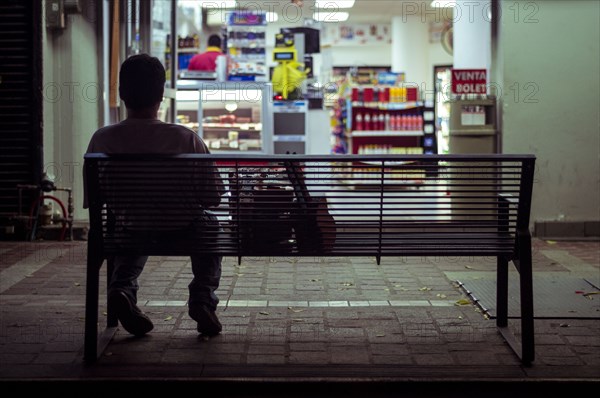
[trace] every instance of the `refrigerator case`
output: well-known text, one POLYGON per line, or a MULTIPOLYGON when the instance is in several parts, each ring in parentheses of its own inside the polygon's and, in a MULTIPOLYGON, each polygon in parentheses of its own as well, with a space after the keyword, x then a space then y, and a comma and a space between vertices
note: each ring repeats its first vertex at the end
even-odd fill
POLYGON ((178 97, 177 108, 178 112, 177 121, 198 132, 209 148, 212 153, 268 153, 271 141, 271 113, 269 97, 270 89, 269 84, 253 82, 199 82, 196 90, 178 90, 178 97))

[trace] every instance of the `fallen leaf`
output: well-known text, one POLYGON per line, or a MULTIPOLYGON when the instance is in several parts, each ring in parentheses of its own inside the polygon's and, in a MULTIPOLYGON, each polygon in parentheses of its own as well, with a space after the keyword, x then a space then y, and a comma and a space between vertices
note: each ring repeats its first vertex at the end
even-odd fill
POLYGON ((428 287, 427 287, 423 287, 418 290, 423 291, 430 291, 433 289, 428 287))
POLYGON ((457 316, 459 317, 457 318, 462 320, 463 318, 463 316, 457 316))
POLYGON ((379 333, 375 335, 377 336, 375 337, 385 337, 385 334, 381 333, 379 333))
POLYGON ((437 294, 436 297, 441 298, 445 298, 448 297, 444 294, 437 294))
POLYGON ((76 286, 80 286, 80 283, 77 282, 73 284, 76 286))
POLYGON ((472 303, 467 299, 460 299, 455 302, 455 305, 461 306, 464 305, 468 305, 472 303))
POLYGON ((292 322, 304 322, 304 319, 292 319, 292 322))
POLYGON ((174 318, 171 316, 166 316, 168 317, 164 318, 164 321, 168 321, 174 318))
POLYGON ((551 240, 547 240, 546 243, 553 245, 557 243, 556 241, 551 240))
POLYGON ((264 315, 269 315, 269 313, 264 311, 260 311, 259 314, 264 315))
POLYGON ((464 267, 464 268, 469 269, 473 269, 473 267, 467 265, 465 266, 464 267))
POLYGON ((102 315, 106 316, 108 314, 106 313, 108 312, 104 311, 103 310, 102 315))
POLYGON ((584 293, 583 296, 587 297, 585 298, 593 299, 592 295, 595 295, 600 294, 600 292, 587 292, 589 293, 584 293))
POLYGON ((350 282, 343 282, 342 285, 345 286, 354 286, 354 284, 350 282))
POLYGON ((569 324, 563 323, 562 323, 558 326, 563 327, 569 327, 569 324))

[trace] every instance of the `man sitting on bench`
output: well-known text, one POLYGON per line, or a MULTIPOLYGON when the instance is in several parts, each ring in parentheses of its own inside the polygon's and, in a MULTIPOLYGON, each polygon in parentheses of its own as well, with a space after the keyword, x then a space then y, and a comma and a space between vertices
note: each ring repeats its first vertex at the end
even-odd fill
MULTIPOLYGON (((88 146, 87 153, 128 154, 144 153, 161 154, 209 153, 207 146, 195 132, 183 126, 158 121, 158 110, 163 98, 166 76, 164 67, 158 59, 145 54, 131 56, 121 65, 119 93, 127 108, 127 118, 122 122, 102 128, 95 132, 88 146)), ((153 329, 153 323, 137 306, 138 279, 147 260, 148 256, 127 255, 114 257, 114 271, 108 287, 108 305, 116 314, 124 329, 136 336, 144 335, 153 329)), ((212 336, 221 333, 222 327, 215 312, 219 300, 215 293, 221 278, 221 255, 191 255, 193 279, 189 285, 188 313, 197 323, 197 329, 201 334, 212 336)), ((218 206, 224 193, 223 183, 217 173, 213 162, 208 168, 214 167, 214 178, 207 178, 202 185, 203 193, 199 195, 197 205, 189 210, 190 218, 185 227, 189 230, 207 225, 218 226, 218 220, 213 214, 205 210, 218 206), (194 225, 199 222, 205 225, 194 225)), ((125 225, 132 231, 136 231, 131 214, 113 214, 117 227, 125 225)), ((88 200, 84 197, 84 208, 88 208, 88 200)))

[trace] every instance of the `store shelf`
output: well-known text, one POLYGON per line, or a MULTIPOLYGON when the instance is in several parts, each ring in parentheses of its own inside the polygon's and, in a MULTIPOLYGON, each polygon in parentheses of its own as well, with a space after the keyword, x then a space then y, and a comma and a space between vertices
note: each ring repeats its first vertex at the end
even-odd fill
POLYGON ((200 53, 201 50, 198 48, 181 48, 176 51, 181 54, 184 53, 200 53))
POLYGON ((423 136, 423 131, 391 131, 386 130, 382 131, 354 131, 350 133, 351 138, 352 137, 410 137, 423 136))
POLYGON ((402 110, 418 108, 423 106, 423 103, 421 101, 411 102, 368 102, 355 101, 351 102, 351 107, 361 107, 374 109, 381 110, 402 110))
POLYGON ((262 124, 242 123, 225 124, 219 123, 203 123, 202 125, 203 129, 234 129, 242 131, 259 132, 262 130, 262 124))
POLYGON ((250 13, 242 11, 234 11, 228 17, 228 21, 226 29, 227 43, 227 54, 230 60, 228 70, 228 80, 233 81, 267 81, 269 70, 267 66, 266 47, 266 24, 267 26, 266 14, 262 13, 250 13))

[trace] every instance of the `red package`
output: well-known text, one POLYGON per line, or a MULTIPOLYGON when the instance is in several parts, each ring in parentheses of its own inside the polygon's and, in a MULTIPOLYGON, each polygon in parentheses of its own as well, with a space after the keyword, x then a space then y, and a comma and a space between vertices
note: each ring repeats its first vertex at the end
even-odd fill
POLYGON ((364 91, 364 96, 363 101, 366 102, 372 102, 374 97, 374 95, 373 88, 365 88, 364 91))

